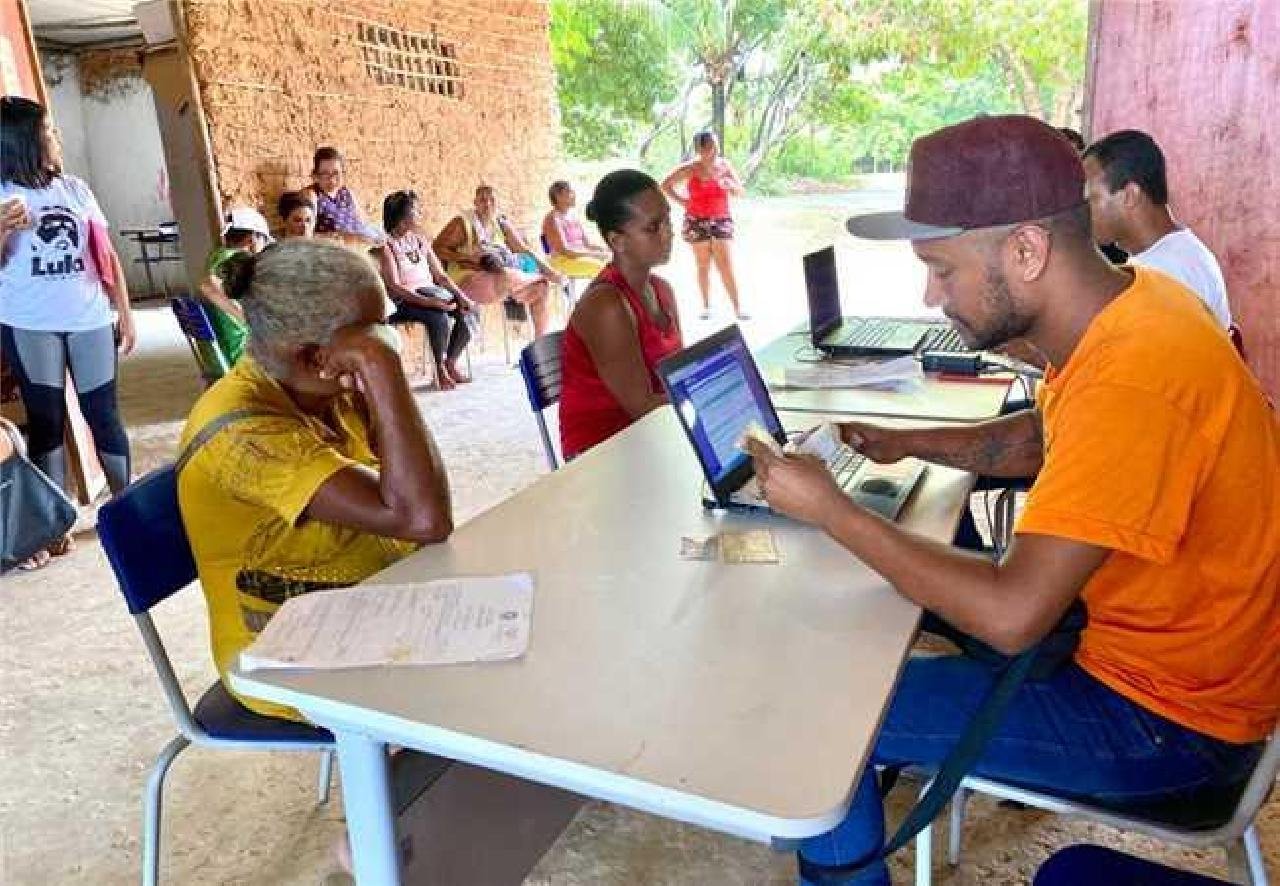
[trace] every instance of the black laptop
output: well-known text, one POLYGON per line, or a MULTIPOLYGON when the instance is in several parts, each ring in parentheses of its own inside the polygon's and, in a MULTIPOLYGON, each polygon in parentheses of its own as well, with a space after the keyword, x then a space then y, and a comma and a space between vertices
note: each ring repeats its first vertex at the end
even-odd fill
MULTIPOLYGON (((754 421, 783 446, 787 438, 762 377, 737 325, 726 328, 661 362, 657 370, 673 407, 701 465, 706 482, 704 505, 721 508, 768 508, 755 483, 753 461, 739 446, 746 430, 754 421)), ((924 473, 924 464, 909 458, 892 465, 877 465, 845 445, 827 463, 841 488, 858 503, 894 520, 924 473)))
POLYGON ((967 350, 955 329, 947 323, 903 318, 863 317, 845 317, 842 310, 834 246, 804 255, 803 262, 810 317, 811 340, 814 347, 833 357, 887 357, 932 351, 963 351, 967 350))

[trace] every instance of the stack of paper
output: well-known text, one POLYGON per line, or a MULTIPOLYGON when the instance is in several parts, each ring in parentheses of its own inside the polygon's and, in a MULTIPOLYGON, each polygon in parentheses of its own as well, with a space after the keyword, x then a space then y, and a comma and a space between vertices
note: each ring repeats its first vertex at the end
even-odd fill
POLYGON ((913 355, 892 359, 861 363, 841 363, 827 362, 803 366, 787 366, 784 371, 784 386, 794 388, 820 389, 827 388, 871 388, 897 390, 906 390, 921 385, 925 378, 919 362, 913 355))
POLYGON ((264 630, 240 656, 240 667, 245 670, 272 668, 328 669, 400 664, 425 665, 504 660, 523 656, 528 644, 532 610, 533 577, 522 573, 502 576, 454 578, 421 583, 370 585, 312 593, 289 599, 270 620, 264 630))

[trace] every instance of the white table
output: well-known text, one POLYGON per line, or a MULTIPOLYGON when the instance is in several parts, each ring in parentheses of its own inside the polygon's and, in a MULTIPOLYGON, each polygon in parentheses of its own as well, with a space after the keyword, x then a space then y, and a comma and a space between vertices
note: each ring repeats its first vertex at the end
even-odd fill
MULTIPOLYGON (((365 886, 398 882, 385 745, 392 742, 757 841, 801 838, 827 831, 841 820, 914 635, 920 611, 823 534, 780 517, 712 514, 700 507, 700 471, 670 409, 663 409, 458 529, 447 543, 423 550, 373 579, 383 582, 528 570, 537 580, 530 648, 520 661, 448 667, 371 669, 340 672, 231 672, 231 684, 240 692, 296 707, 336 735, 349 830, 358 880, 365 886), (679 536, 763 525, 775 530, 783 564, 727 566, 678 559, 679 536)), ((960 471, 931 467, 902 517, 907 524, 936 538, 950 538, 972 480, 960 471)))
POLYGON ((998 415, 1014 379, 1012 375, 984 376, 969 380, 942 380, 929 374, 917 390, 905 392, 845 388, 837 389, 782 388, 785 368, 804 365, 794 358, 799 350, 810 350, 807 329, 803 334, 793 333, 780 337, 754 353, 776 408, 785 411, 914 419, 938 422, 969 422, 990 419, 998 415))

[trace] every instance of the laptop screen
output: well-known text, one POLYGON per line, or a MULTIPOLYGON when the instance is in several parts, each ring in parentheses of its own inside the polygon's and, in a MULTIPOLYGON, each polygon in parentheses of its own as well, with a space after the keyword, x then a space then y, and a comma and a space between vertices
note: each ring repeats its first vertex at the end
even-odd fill
POLYGON ((803 259, 805 278, 809 307, 812 342, 816 346, 841 323, 842 317, 835 252, 834 247, 829 247, 805 255, 803 259))
POLYGON ((738 447, 746 428, 755 421, 781 443, 785 441, 785 434, 758 369, 738 328, 731 326, 664 361, 659 370, 670 399, 702 464, 707 480, 718 498, 722 500, 752 476, 751 459, 738 447))

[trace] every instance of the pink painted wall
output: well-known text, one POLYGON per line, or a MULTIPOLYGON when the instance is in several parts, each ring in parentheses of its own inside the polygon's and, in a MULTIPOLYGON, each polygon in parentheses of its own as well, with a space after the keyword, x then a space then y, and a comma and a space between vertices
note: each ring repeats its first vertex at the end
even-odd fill
POLYGON ((1172 209, 1180 221, 1195 231, 1216 254, 1224 270, 1233 315, 1243 331, 1248 360, 1272 398, 1280 402, 1280 134, 1280 0, 1100 0, 1095 4, 1088 137, 1096 138, 1118 129, 1135 128, 1150 132, 1167 156, 1172 209))

